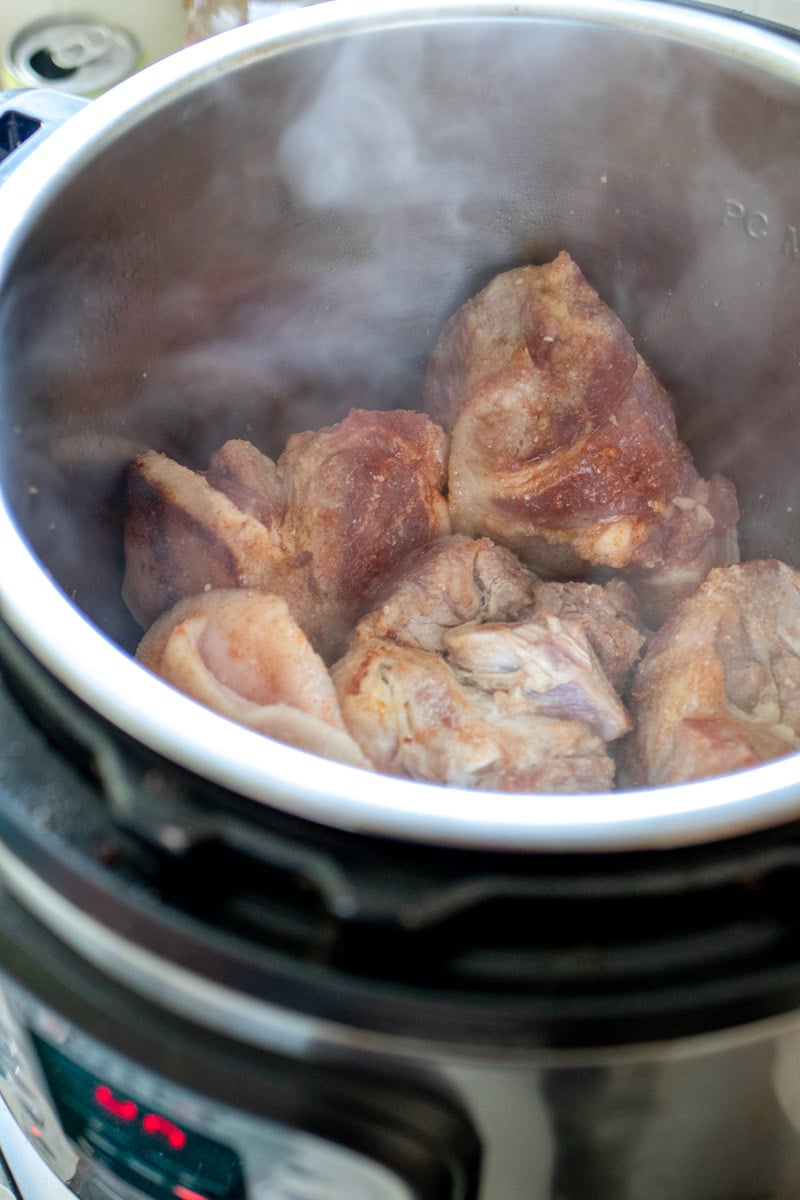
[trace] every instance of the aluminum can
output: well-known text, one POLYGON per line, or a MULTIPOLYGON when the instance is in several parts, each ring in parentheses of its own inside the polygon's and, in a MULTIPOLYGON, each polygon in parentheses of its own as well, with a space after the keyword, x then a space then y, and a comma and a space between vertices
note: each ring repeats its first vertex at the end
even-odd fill
POLYGON ((84 97, 96 96, 130 75, 144 64, 143 51, 136 37, 128 29, 85 15, 52 15, 33 22, 18 32, 7 47, 3 63, 3 82, 5 87, 31 87, 56 90, 84 97))

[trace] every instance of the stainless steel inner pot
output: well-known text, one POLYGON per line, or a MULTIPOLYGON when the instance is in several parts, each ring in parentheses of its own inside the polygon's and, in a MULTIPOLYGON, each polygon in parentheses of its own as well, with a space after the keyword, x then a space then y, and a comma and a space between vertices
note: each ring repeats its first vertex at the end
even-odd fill
POLYGON ((244 436, 276 455, 290 432, 338 421, 351 406, 417 407, 426 360, 448 315, 498 270, 568 251, 633 333, 638 347, 674 396, 681 431, 703 472, 722 471, 736 481, 742 509, 743 555, 799 561, 800 476, 795 467, 800 400, 800 47, 791 35, 711 11, 635 0, 359 4, 336 0, 236 30, 157 64, 85 107, 24 160, 0 191, 0 404, 2 475, 0 614, 55 675, 124 730, 169 757, 251 798, 331 825, 434 842, 495 847, 598 849, 687 844, 775 824, 800 815, 800 755, 709 782, 637 792, 553 797, 477 793, 388 779, 318 759, 228 723, 152 678, 129 657, 137 636, 121 603, 121 482, 125 464, 140 448, 156 447, 197 468, 225 438, 244 436))

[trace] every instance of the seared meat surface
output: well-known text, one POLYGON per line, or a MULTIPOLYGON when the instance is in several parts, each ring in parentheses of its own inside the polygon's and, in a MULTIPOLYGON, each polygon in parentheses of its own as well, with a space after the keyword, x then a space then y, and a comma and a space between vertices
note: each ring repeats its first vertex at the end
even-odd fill
POLYGON ((436 540, 411 552, 370 594, 371 603, 355 629, 356 638, 383 637, 402 644, 439 652, 444 651, 447 630, 469 623, 509 622, 524 618, 555 617, 578 620, 602 668, 615 688, 621 689, 648 636, 636 595, 623 580, 613 580, 604 586, 579 582, 543 582, 511 552, 486 538, 473 539, 458 533, 436 540))
POLYGON ((201 473, 153 450, 137 457, 129 472, 123 598, 146 632, 136 655, 144 665, 206 706, 276 739, 343 762, 432 783, 521 792, 598 792, 614 786, 618 758, 622 785, 659 785, 724 773, 800 749, 800 573, 774 560, 738 565, 738 507, 733 485, 719 474, 703 480, 678 436, 672 404, 623 326, 564 252, 551 263, 502 273, 451 318, 436 347, 426 376, 423 412, 353 409, 340 424, 291 436, 276 462, 247 441, 226 441, 201 473))
POLYGON ((650 644, 637 669, 633 686, 635 732, 625 754, 625 782, 634 785, 659 785, 704 778, 760 763, 800 748, 800 572, 777 560, 754 561, 713 570, 695 594, 681 603, 650 644))
POLYGON ((284 597, 293 615, 323 657, 333 659, 358 614, 364 594, 372 582, 394 567, 411 549, 451 530, 444 494, 447 442, 443 431, 422 414, 406 411, 380 412, 353 410, 343 422, 331 427, 291 437, 276 464, 246 442, 228 442, 214 457, 206 475, 189 470, 156 451, 140 455, 131 468, 125 536, 126 572, 122 595, 135 618, 144 628, 178 600, 209 588, 260 587, 284 597))
POLYGON ((382 637, 401 644, 438 652, 443 652, 445 631, 466 622, 515 619, 534 602, 540 582, 511 552, 494 544, 487 538, 473 539, 463 535, 450 535, 413 550, 380 584, 371 595, 369 609, 358 623, 355 635, 359 640, 382 637))
POLYGON ((580 621, 547 617, 539 620, 461 626, 446 633, 445 646, 449 663, 469 685, 478 687, 509 708, 580 721, 606 741, 617 739, 629 731, 630 723, 619 697, 604 673, 590 645, 580 621))
POLYGON ((242 510, 222 492, 214 489, 203 474, 190 470, 157 451, 147 451, 136 458, 128 475, 128 502, 125 524, 125 576, 122 595, 132 615, 144 629, 179 600, 213 588, 250 587, 284 577, 287 554, 278 527, 268 526, 242 510))
POLYGON ((613 781, 614 764, 604 745, 629 731, 628 716, 592 645, 592 636, 600 643, 609 642, 609 660, 625 677, 643 642, 635 597, 621 584, 609 597, 598 585, 544 585, 509 552, 488 540, 452 535, 413 552, 381 586, 350 638, 348 651, 331 670, 344 719, 366 756, 381 770, 439 783, 509 790, 567 791, 602 790, 613 781))
POLYGON ((285 602, 272 594, 246 589, 214 590, 182 601, 156 621, 139 644, 136 657, 142 664, 187 695, 224 716, 293 746, 353 765, 366 766, 366 760, 346 730, 328 670, 290 614, 285 602))
POLYGON ((649 634, 643 621, 640 604, 634 592, 623 580, 615 579, 604 585, 576 582, 541 582, 537 588, 530 617, 550 616, 580 622, 589 644, 611 684, 619 691, 623 690, 632 667, 636 662, 649 634))
POLYGON ((449 499, 453 530, 476 536, 485 535, 515 551, 533 569, 554 578, 579 577, 596 567, 628 570, 652 618, 663 619, 665 606, 693 589, 713 565, 725 565, 739 557, 734 529, 739 514, 731 483, 717 476, 708 485, 701 480, 678 436, 670 399, 641 358, 619 318, 605 305, 565 252, 548 265, 523 267, 501 274, 456 313, 444 330, 429 366, 425 392, 426 411, 450 433, 449 499))
POLYGON ((269 530, 279 531, 284 521, 287 505, 286 489, 276 463, 258 450, 252 443, 237 439, 224 443, 211 458, 205 478, 210 487, 228 497, 238 511, 254 518, 269 530))
POLYGON ((486 691, 473 683, 468 672, 456 673, 442 655, 376 638, 359 643, 331 669, 344 717, 349 730, 378 770, 428 782, 494 790, 562 792, 607 790, 613 781, 614 765, 601 738, 580 721, 547 717, 514 696, 507 704, 505 693, 486 691))

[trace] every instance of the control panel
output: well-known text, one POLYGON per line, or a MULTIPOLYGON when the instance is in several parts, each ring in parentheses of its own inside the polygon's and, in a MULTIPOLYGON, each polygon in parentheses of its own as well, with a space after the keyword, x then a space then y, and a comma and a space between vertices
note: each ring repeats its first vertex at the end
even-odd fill
POLYGON ((77 1195, 110 1200, 420 1200, 413 1187, 377 1160, 307 1131, 236 1110, 178 1086, 144 1068, 83 1033, 0 975, 0 1093, 23 1132, 58 1179, 77 1195))

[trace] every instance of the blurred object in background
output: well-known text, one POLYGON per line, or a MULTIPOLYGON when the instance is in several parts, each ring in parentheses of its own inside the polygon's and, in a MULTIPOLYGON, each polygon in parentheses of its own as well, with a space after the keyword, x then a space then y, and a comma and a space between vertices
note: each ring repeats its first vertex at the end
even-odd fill
MULTIPOLYGON (((310 6, 324 2, 324 0, 250 0, 249 7, 249 20, 255 20, 263 17, 276 15, 293 8, 310 6)), ((800 0, 794 1, 800 4, 800 0)))
MULTIPOLYGON (((289 9, 320 3, 325 0, 248 0, 209 0, 183 0, 187 42, 195 41, 256 19, 276 15, 289 9)), ((765 20, 792 27, 800 27, 800 0, 734 0, 728 3, 723 0, 715 0, 715 7, 729 8, 736 13, 750 14, 765 20)), ((6 0, 0 0, 1 9, 6 0)))
POLYGON ((184 41, 189 44, 245 23, 251 18, 248 0, 183 0, 184 24, 184 41))
MULTIPOLYGON (((142 66, 173 53, 182 46, 184 35, 182 0, 0 0, 0 54, 7 58, 12 42, 32 25, 51 20, 58 25, 67 17, 98 24, 107 24, 125 31, 136 41, 141 50, 135 66, 142 66)), ((11 71, 12 81, 18 79, 19 73, 11 71)), ((68 86, 61 89, 69 92, 68 86)))
POLYGON ((120 82, 144 64, 142 47, 136 37, 127 29, 91 18, 69 18, 54 14, 40 19, 27 26, 11 40, 3 58, 2 82, 5 87, 27 87, 66 91, 77 96, 90 98, 120 82))
POLYGON ((289 10, 323 2, 323 0, 186 0, 183 0, 185 31, 185 40, 188 44, 247 22, 280 14, 289 10))
MULTIPOLYGON (((136 65, 143 66, 171 54, 183 46, 250 21, 279 14, 288 10, 324 0, 170 0, 0 0, 0 54, 7 56, 13 41, 33 24, 49 19, 57 23, 69 17, 119 28, 132 36, 142 50, 136 65)), ((734 12, 750 13, 763 19, 790 26, 800 26, 800 0, 742 0, 729 4, 734 12)), ((20 83, 20 71, 10 72, 6 68, 4 86, 14 86, 20 83)))

